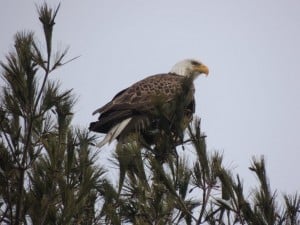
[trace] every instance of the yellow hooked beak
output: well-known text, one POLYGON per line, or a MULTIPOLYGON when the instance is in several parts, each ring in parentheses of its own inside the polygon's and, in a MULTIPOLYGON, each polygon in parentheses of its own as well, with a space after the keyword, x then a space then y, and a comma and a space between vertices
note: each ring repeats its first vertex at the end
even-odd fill
POLYGON ((195 65, 195 70, 199 72, 201 74, 202 73, 206 75, 207 77, 209 73, 209 70, 207 66, 203 64, 201 64, 196 66, 195 65))

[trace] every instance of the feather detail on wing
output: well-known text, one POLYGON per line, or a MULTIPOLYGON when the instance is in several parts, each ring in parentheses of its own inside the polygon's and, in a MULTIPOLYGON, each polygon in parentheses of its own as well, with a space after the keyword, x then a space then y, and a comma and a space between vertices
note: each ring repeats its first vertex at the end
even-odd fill
POLYGON ((139 109, 148 110, 152 106, 153 98, 160 97, 164 97, 165 102, 171 101, 181 88, 181 84, 184 77, 179 75, 173 74, 157 74, 159 75, 154 75, 140 81, 134 84, 128 88, 121 91, 116 95, 114 97, 110 102, 94 111, 93 115, 97 113, 104 113, 108 111, 114 110, 135 109, 139 109))

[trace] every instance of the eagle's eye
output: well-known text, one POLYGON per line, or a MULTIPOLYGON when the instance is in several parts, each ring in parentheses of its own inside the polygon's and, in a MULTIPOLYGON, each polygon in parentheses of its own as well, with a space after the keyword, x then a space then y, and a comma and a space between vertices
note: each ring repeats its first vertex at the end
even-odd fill
POLYGON ((201 65, 199 62, 192 60, 191 63, 193 66, 197 66, 201 65))

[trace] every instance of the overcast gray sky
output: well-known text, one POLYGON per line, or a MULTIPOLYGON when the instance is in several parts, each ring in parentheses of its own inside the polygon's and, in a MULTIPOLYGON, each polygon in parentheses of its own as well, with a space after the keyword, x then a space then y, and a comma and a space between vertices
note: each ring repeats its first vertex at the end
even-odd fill
MULTIPOLYGON (((232 168, 244 178, 245 186, 252 187, 256 182, 248 168, 252 156, 264 155, 267 163, 267 168, 272 188, 284 193, 291 193, 300 189, 299 169, 300 143, 299 131, 300 125, 300 85, 299 70, 300 48, 300 0, 255 0, 249 1, 219 0, 213 1, 189 0, 185 1, 171 0, 160 1, 156 0, 148 1, 134 0, 122 1, 111 0, 107 1, 99 0, 84 1, 64 0, 57 18, 54 36, 55 47, 70 46, 69 58, 81 55, 80 58, 57 71, 53 77, 59 78, 64 89, 73 88, 79 100, 75 108, 74 124, 87 127, 90 121, 97 119, 90 114, 96 109, 110 100, 118 91, 147 76, 163 72, 168 72, 173 64, 182 59, 189 58, 198 58, 210 68, 210 76, 198 78, 196 82, 196 114, 202 118, 202 129, 207 135, 208 150, 218 150, 224 152, 225 164, 232 168)), ((5 55, 13 46, 12 38, 16 31, 29 29, 35 31, 42 44, 41 27, 37 18, 35 4, 43 1, 1 0, 0 15, 1 38, 0 47, 0 56, 3 61, 5 55)), ((48 1, 50 5, 57 6, 58 0, 48 1)))

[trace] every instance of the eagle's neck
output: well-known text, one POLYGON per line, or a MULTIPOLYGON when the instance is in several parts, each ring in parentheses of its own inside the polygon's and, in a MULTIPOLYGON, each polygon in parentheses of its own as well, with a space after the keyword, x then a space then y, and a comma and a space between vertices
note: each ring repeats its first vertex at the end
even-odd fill
POLYGON ((180 65, 174 65, 170 71, 170 73, 179 74, 177 75, 186 76, 190 77, 189 76, 191 75, 189 70, 187 68, 180 65))
POLYGON ((193 71, 190 67, 186 65, 182 65, 180 62, 179 64, 175 64, 170 71, 170 73, 172 73, 183 76, 190 78, 193 80, 197 78, 199 74, 197 71, 193 71))

